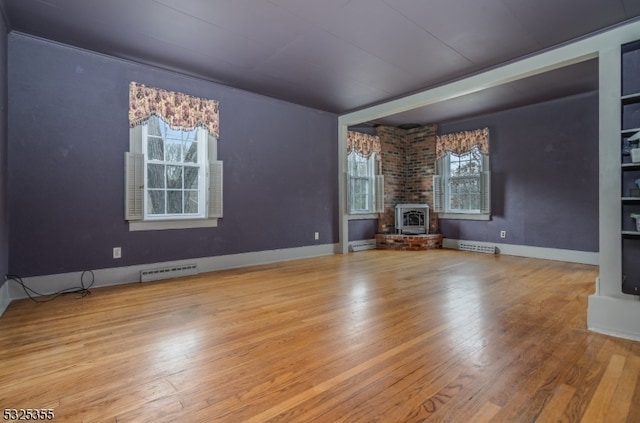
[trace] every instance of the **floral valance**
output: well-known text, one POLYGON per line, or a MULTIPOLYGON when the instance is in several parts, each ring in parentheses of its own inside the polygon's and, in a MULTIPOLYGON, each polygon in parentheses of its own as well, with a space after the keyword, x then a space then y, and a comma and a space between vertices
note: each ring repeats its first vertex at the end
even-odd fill
POLYGON ((131 82, 129 94, 129 122, 131 127, 143 124, 154 114, 160 117, 175 129, 192 130, 199 126, 204 127, 213 135, 219 138, 219 105, 217 100, 206 99, 195 97, 182 93, 169 91, 161 89, 148 87, 139 83, 131 82))
POLYGON ((347 152, 355 151, 365 157, 369 157, 372 153, 376 153, 378 159, 380 158, 381 148, 379 137, 354 131, 348 131, 347 138, 347 152))
POLYGON ((470 131, 466 131, 442 135, 436 137, 436 157, 439 158, 443 156, 448 152, 451 152, 455 154, 461 154, 470 151, 473 147, 477 146, 482 154, 489 154, 489 132, 488 128, 484 128, 470 131))

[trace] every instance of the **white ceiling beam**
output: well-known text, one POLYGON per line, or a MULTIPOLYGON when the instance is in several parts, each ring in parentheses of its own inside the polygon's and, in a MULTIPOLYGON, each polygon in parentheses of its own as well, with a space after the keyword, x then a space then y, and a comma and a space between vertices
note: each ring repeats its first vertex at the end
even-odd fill
POLYGON ((339 116, 340 125, 352 125, 371 121, 388 116, 441 102, 549 71, 588 60, 598 57, 598 50, 617 43, 621 44, 640 37, 640 20, 628 24, 613 28, 562 46, 462 79, 397 99, 339 116))

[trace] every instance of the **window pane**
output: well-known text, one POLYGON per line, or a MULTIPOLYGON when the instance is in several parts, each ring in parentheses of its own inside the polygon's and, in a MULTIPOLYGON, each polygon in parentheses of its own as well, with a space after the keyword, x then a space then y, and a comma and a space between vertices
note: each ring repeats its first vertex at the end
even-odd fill
POLYGON ((160 164, 148 164, 147 169, 147 182, 148 188, 165 188, 165 166, 160 164))
POLYGON ((175 130, 173 129, 167 124, 163 122, 164 123, 163 128, 162 134, 164 139, 165 138, 168 142, 169 140, 174 141, 182 141, 182 135, 183 131, 179 130, 175 130))
POLYGON ((167 166, 167 188, 175 188, 182 189, 182 170, 183 170, 182 166, 167 166))
POLYGON ((459 166, 457 175, 461 176, 465 176, 480 175, 480 168, 477 162, 472 160, 467 161, 461 161, 459 166))
POLYGON ((368 178, 352 178, 352 189, 351 193, 352 201, 352 210, 359 211, 365 211, 369 209, 369 188, 370 184, 368 178))
POLYGON ((150 136, 148 139, 148 147, 147 145, 148 153, 148 160, 164 160, 164 144, 162 139, 150 136))
POLYGON ((479 178, 453 178, 449 180, 450 194, 450 202, 449 200, 450 209, 455 210, 480 210, 480 182, 479 178))
POLYGON ((476 147, 469 152, 458 155, 450 153, 450 165, 449 167, 451 176, 476 176, 481 174, 482 168, 482 156, 480 152, 476 147))
POLYGON ((182 200, 183 202, 182 195, 182 191, 167 191, 167 213, 172 214, 180 214, 183 212, 182 207, 182 200))
POLYGON ((480 209, 480 199, 479 195, 463 194, 457 195, 452 195, 451 200, 451 210, 463 210, 474 211, 480 209))
POLYGON ((198 146, 196 141, 197 131, 198 129, 186 132, 183 133, 183 140, 184 138, 183 147, 184 156, 183 161, 185 162, 196 163, 198 160, 198 146))
POLYGON ((199 167, 185 166, 184 169, 184 189, 198 189, 198 181, 199 167))
POLYGON ((185 208, 184 213, 198 213, 198 191, 185 191, 184 195, 185 201, 185 208))
POLYGON ((459 173, 459 160, 455 159, 453 158, 455 157, 451 157, 450 165, 449 167, 450 171, 450 175, 455 176, 457 176, 459 173))
POLYGON ((149 135, 160 136, 161 134, 161 127, 164 123, 156 116, 152 115, 149 120, 148 123, 148 133, 149 135))
POLYGON ((356 169, 355 176, 359 176, 364 177, 368 176, 369 167, 367 161, 359 161, 357 164, 356 169))
POLYGON ((149 214, 165 214, 165 192, 162 190, 148 190, 148 200, 149 214))
POLYGON ((349 172, 351 176, 368 177, 370 173, 371 169, 370 164, 370 160, 373 160, 373 156, 366 158, 361 155, 353 151, 348 155, 349 172))
POLYGON ((166 139, 166 155, 165 160, 171 162, 182 162, 181 141, 170 139, 166 139))

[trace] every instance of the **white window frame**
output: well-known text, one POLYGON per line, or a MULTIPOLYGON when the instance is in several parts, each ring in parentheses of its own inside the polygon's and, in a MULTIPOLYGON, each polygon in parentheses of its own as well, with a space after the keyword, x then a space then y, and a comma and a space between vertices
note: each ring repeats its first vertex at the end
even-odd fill
POLYGON ((434 205, 434 211, 438 213, 438 217, 442 219, 486 220, 491 220, 490 199, 490 179, 489 156, 482 153, 481 171, 478 177, 480 188, 480 209, 471 210, 455 209, 450 208, 451 199, 450 180, 455 177, 451 175, 450 166, 452 153, 448 152, 445 156, 441 157, 437 161, 436 167, 440 174, 435 175, 433 179, 434 205))
MULTIPOLYGON (((150 196, 148 191, 145 191, 144 200, 144 220, 154 220, 158 221, 171 220, 200 219, 207 217, 206 208, 206 191, 207 189, 206 180, 208 160, 206 160, 208 147, 207 132, 204 128, 197 128, 190 132, 195 132, 196 136, 197 150, 197 161, 194 167, 198 167, 198 212, 191 214, 182 213, 178 214, 153 214, 149 213, 150 207, 150 196)), ((144 169, 148 170, 148 166, 157 164, 167 166, 176 165, 180 166, 186 164, 183 162, 178 162, 174 163, 164 160, 150 160, 148 150, 149 142, 145 142, 150 138, 148 131, 149 125, 145 123, 142 127, 142 149, 144 157, 144 169)), ((144 172, 144 186, 149 190, 148 171, 144 172)), ((168 191, 168 187, 164 187, 165 192, 168 191)), ((165 143, 164 150, 166 152, 167 147, 165 143)))
POLYGON ((383 175, 376 174, 377 161, 376 154, 372 153, 368 158, 360 154, 353 149, 347 156, 347 173, 346 177, 347 189, 347 197, 348 213, 351 219, 358 219, 377 218, 379 213, 383 212, 384 204, 384 182, 383 175), (354 209, 354 194, 353 185, 356 180, 366 180, 367 188, 369 192, 367 200, 367 209, 359 210, 354 209), (354 157, 364 158, 367 162, 367 176, 354 176, 352 173, 353 169, 352 162, 354 157))
POLYGON ((199 228, 214 227, 218 226, 218 219, 223 217, 222 211, 223 163, 217 160, 217 138, 205 129, 198 128, 198 138, 205 141, 199 148, 198 154, 202 153, 202 167, 205 172, 201 172, 199 184, 201 194, 204 199, 204 205, 198 215, 174 215, 156 216, 146 213, 147 208, 146 173, 146 142, 148 131, 147 123, 130 128, 130 151, 125 153, 125 218, 129 223, 129 231, 136 231, 199 228))

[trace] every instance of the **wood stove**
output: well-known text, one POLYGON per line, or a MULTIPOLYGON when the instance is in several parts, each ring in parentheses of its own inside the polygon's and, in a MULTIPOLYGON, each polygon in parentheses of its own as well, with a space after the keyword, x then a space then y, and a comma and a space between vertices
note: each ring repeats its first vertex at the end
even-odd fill
POLYGON ((397 234, 408 234, 412 235, 419 234, 428 234, 429 216, 429 206, 426 204, 398 204, 395 208, 395 229, 397 234))

